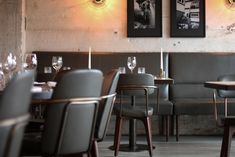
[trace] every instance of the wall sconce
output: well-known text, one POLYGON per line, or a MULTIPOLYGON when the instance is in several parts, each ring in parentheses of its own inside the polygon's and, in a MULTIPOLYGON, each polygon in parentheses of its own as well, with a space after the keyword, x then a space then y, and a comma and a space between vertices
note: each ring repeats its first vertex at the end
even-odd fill
POLYGON ((230 7, 234 8, 235 6, 235 0, 228 0, 228 2, 230 6, 230 7))
POLYGON ((104 3, 106 1, 104 0, 93 0, 93 3, 98 4, 99 4, 99 5, 104 3))

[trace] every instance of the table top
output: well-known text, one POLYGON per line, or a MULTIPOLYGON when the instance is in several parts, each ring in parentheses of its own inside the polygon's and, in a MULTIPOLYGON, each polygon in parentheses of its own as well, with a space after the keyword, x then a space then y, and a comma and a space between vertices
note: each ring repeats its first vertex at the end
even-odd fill
POLYGON ((174 84, 174 80, 171 78, 155 78, 154 81, 155 84, 174 84))
POLYGON ((208 81, 204 83, 204 87, 216 89, 227 90, 235 90, 235 81, 208 81))

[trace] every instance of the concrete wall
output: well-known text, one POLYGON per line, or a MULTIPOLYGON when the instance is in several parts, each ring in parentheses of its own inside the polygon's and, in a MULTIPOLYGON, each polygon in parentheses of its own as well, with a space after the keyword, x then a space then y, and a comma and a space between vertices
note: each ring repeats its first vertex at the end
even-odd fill
POLYGON ((19 59, 22 51, 23 51, 24 47, 25 39, 23 39, 24 30, 23 27, 23 20, 24 16, 23 11, 24 5, 23 0, 0 0, 0 22, 1 20, 0 29, 0 44, 1 60, 5 60, 4 59, 7 53, 11 52, 16 54, 19 59))
POLYGON ((89 46, 92 46, 94 51, 129 52, 158 52, 162 46, 167 52, 235 52, 235 46, 234 42, 235 38, 235 10, 229 9, 226 4, 226 0, 206 0, 206 38, 170 38, 170 0, 163 0, 163 38, 127 38, 127 21, 126 15, 127 5, 127 0, 106 0, 106 5, 100 7, 94 6, 90 0, 26 0, 26 14, 27 18, 26 41, 26 51, 30 52, 36 50, 46 50, 87 51, 89 46))

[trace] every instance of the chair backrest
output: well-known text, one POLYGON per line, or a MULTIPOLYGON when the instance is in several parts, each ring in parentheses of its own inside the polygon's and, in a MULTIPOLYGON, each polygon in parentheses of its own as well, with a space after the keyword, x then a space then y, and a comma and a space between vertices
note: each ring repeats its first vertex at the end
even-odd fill
MULTIPOLYGON (((138 87, 145 86, 154 86, 154 77, 150 74, 120 74, 119 80, 118 83, 118 92, 120 92, 120 88, 124 86, 140 86, 138 87)), ((145 93, 143 89, 137 90, 128 90, 126 89, 122 91, 124 95, 137 96, 145 95, 145 93)), ((152 94, 154 91, 154 89, 149 87, 148 94, 152 94)))
MULTIPOLYGON (((99 141, 103 140, 104 136, 105 137, 107 129, 111 115, 113 109, 113 105, 116 97, 116 94, 114 97, 110 97, 106 99, 103 99, 99 105, 98 115, 97 118, 95 134, 95 138, 99 141)), ((111 71, 105 75, 103 83, 102 91, 102 95, 111 95, 116 93, 116 90, 119 77, 119 73, 118 70, 113 70, 111 71)))
MULTIPOLYGON (((67 103, 61 103, 59 104, 52 104, 47 106, 45 121, 45 126, 42 138, 42 152, 45 154, 56 154, 63 155, 68 154, 81 153, 89 151, 91 147, 91 141, 93 137, 95 124, 96 112, 98 108, 94 103, 89 104, 71 105, 67 103), (64 125, 64 129, 62 131, 62 125, 64 125), (57 144, 61 141, 60 145, 57 144), (67 116, 64 116, 66 112, 67 116)), ((103 78, 102 72, 98 70, 75 70, 67 73, 59 80, 57 85, 53 92, 52 99, 64 99, 86 97, 100 97, 103 78)))
POLYGON ((34 79, 34 72, 32 71, 29 71, 25 72, 17 73, 10 81, 4 90, 1 96, 0 101, 0 152, 0 156, 9 157, 15 157, 19 156, 19 151, 21 144, 25 126, 28 120, 29 116, 29 106, 31 98, 31 90, 34 79))
POLYGON ((56 72, 55 78, 54 76, 53 81, 58 82, 63 76, 65 74, 70 71, 72 70, 60 70, 57 74, 56 72))
MULTIPOLYGON (((217 90, 217 92, 219 96, 219 97, 226 98, 235 98, 235 91, 231 90, 217 90)), ((230 74, 232 75, 222 75, 218 77, 218 81, 235 81, 235 74, 230 74)))

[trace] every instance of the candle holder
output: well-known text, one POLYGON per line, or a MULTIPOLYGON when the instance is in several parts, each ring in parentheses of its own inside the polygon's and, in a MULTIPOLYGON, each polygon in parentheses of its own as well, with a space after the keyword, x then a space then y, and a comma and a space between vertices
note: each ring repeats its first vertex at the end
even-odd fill
POLYGON ((161 78, 165 78, 165 71, 162 69, 160 69, 160 72, 159 77, 161 78))

